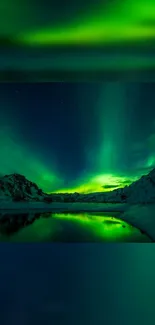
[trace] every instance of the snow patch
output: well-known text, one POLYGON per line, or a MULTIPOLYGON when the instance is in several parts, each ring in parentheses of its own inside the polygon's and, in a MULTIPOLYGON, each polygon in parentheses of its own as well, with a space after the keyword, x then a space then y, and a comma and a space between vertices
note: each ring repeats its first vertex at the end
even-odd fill
POLYGON ((129 223, 138 228, 146 234, 154 241, 155 241, 155 204, 149 204, 145 205, 133 205, 128 208, 123 214, 119 216, 119 218, 129 223))

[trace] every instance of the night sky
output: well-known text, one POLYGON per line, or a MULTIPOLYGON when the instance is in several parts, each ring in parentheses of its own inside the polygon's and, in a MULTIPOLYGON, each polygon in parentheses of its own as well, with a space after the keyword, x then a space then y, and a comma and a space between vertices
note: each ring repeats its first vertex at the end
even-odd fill
POLYGON ((149 172, 155 166, 155 83, 119 83, 68 83, 22 84, 0 84, 0 145, 1 149, 0 170, 1 175, 13 173, 19 173, 24 175, 30 180, 35 182, 46 192, 80 192, 84 193, 108 190, 129 184, 138 177, 149 172))

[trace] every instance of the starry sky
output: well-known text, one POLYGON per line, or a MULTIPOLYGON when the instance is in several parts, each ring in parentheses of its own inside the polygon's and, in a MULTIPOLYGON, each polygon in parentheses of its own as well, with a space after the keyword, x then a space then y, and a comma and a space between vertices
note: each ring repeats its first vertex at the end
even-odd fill
POLYGON ((0 146, 1 150, 0 169, 0 175, 15 173, 19 173, 26 176, 30 180, 35 182, 46 192, 75 192, 85 193, 109 190, 127 185, 142 175, 148 173, 155 164, 155 83, 149 83, 110 82, 102 83, 84 83, 51 83, 21 84, 11 83, 0 84, 0 146))

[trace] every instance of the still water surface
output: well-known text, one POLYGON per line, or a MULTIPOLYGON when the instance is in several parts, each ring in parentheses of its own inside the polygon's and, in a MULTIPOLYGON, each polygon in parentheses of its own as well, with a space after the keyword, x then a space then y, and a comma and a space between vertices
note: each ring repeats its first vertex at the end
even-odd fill
POLYGON ((0 241, 15 242, 150 242, 150 239, 138 229, 121 220, 117 217, 117 213, 85 213, 40 213, 18 214, 0 214, 0 241))

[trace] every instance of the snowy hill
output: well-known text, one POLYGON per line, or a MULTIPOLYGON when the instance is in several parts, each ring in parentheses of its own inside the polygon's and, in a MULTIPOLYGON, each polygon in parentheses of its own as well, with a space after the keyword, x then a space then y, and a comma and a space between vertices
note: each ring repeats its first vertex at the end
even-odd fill
POLYGON ((79 197, 80 201, 94 202, 121 203, 137 204, 142 203, 155 203, 155 169, 153 169, 148 175, 144 176, 143 176, 138 180, 134 182, 130 185, 123 188, 121 188, 114 190, 110 192, 96 193, 89 194, 82 197, 79 197))
POLYGON ((132 183, 132 184, 121 189, 115 190, 114 191, 109 193, 109 200, 112 198, 117 198, 121 200, 118 202, 127 202, 131 204, 140 203, 151 203, 155 202, 155 169, 154 169, 147 175, 143 176, 138 180, 132 183))
POLYGON ((10 175, 4 175, 6 176, 0 178, 0 199, 3 200, 23 201, 42 201, 44 198, 44 194, 42 190, 38 188, 38 186, 34 183, 28 180, 23 176, 19 174, 12 174, 10 175))

